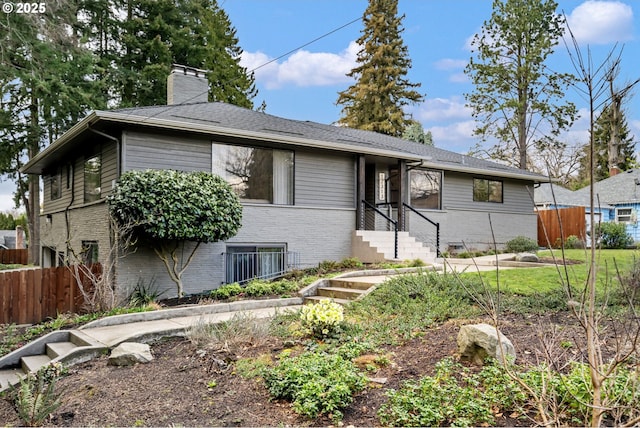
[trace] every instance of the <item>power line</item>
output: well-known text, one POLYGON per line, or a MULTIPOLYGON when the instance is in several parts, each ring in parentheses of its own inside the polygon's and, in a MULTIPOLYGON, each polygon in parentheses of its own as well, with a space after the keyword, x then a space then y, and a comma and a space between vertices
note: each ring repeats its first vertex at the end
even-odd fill
POLYGON ((320 36, 308 42, 277 57, 265 63, 254 68, 249 72, 253 72, 269 64, 285 57, 297 51, 338 31, 362 19, 359 17, 343 25, 320 36))

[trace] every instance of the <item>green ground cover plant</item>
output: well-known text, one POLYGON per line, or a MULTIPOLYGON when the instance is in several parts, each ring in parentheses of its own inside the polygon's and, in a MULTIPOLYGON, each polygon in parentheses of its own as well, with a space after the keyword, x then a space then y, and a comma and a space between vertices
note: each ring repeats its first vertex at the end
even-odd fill
MULTIPOLYGON (((373 338, 374 342, 391 344, 398 343, 411 338, 425 329, 452 318, 476 316, 481 312, 456 276, 436 273, 425 269, 414 274, 400 275, 391 278, 361 300, 351 303, 345 315, 346 319, 361 326, 373 338)), ((468 286, 473 287, 479 286, 475 280, 469 279, 468 286)))
POLYGON ((352 361, 339 355, 317 350, 303 353, 293 357, 283 354, 278 364, 265 370, 263 374, 266 386, 273 398, 290 400, 296 412, 313 419, 323 414, 328 415, 338 422, 342 417, 342 410, 352 402, 354 394, 365 388, 366 380, 352 361))

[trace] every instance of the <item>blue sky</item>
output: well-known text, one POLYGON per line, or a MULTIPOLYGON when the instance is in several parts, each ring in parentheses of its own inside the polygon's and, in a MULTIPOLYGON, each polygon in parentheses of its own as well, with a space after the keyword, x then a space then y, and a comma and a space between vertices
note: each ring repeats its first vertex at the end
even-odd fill
MULTIPOLYGON (((422 85, 419 90, 426 95, 423 103, 407 109, 428 130, 432 132, 436 146, 459 152, 466 152, 479 141, 471 135, 474 125, 463 95, 474 89, 462 72, 471 55, 470 42, 473 36, 491 16, 492 0, 399 0, 399 14, 405 14, 403 38, 412 61, 409 80, 422 85)), ((256 70, 256 80, 259 91, 255 104, 265 100, 268 113, 294 119, 331 123, 340 117, 340 107, 335 105, 337 94, 354 82, 344 75, 355 66, 356 42, 363 25, 357 21, 291 54, 256 70)), ((244 51, 243 64, 251 70, 361 17, 367 5, 367 0, 224 0, 219 3, 228 14, 244 51)), ((594 1, 560 0, 558 9, 567 15, 572 30, 584 49, 590 47, 595 65, 600 64, 616 42, 624 46, 620 83, 628 82, 640 77, 640 48, 636 35, 640 1, 594 1)), ((640 137, 640 97, 635 97, 627 107, 627 117, 633 132, 640 137)), ((556 71, 573 72, 566 48, 561 45, 549 64, 556 71)), ((573 145, 586 140, 585 110, 582 118, 565 138, 573 145)), ((583 110, 588 105, 574 90, 567 95, 583 110)))
MULTIPOLYGON (((254 104, 267 103, 267 113, 287 118, 333 124, 340 116, 340 107, 335 105, 338 93, 354 82, 345 76, 355 66, 356 42, 362 28, 361 17, 367 6, 367 0, 218 0, 237 31, 240 46, 244 50, 243 63, 249 70, 255 69, 256 84, 259 91, 254 104), (295 49, 292 54, 276 59, 295 49)), ((471 55, 470 40, 492 13, 492 0, 399 0, 399 13, 405 15, 403 37, 413 64, 407 78, 422 85, 419 89, 426 96, 423 103, 407 109, 428 130, 432 132, 436 146, 464 154, 479 141, 472 134, 474 124, 469 111, 465 106, 464 94, 472 92, 473 88, 464 75, 463 70, 471 55)), ((558 0, 559 10, 567 15, 572 29, 585 52, 588 45, 595 65, 600 64, 617 41, 624 48, 619 83, 630 82, 640 77, 640 46, 637 35, 640 1, 608 1, 558 0)), ((586 102, 575 90, 567 94, 578 106, 583 114, 570 133, 563 138, 570 144, 582 144, 587 140, 586 102)), ((640 139, 640 92, 626 106, 627 118, 632 132, 640 139)), ((566 49, 560 45, 549 65, 557 71, 573 72, 566 49)), ((0 183, 0 211, 11 210, 14 183, 4 181, 0 183)))

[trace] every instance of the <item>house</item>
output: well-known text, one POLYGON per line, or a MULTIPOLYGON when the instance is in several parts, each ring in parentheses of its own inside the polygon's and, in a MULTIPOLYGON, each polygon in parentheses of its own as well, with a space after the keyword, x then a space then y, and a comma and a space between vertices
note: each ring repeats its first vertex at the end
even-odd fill
MULTIPOLYGON (((636 242, 640 242, 640 231, 638 227, 638 211, 640 207, 640 169, 633 169, 622 172, 613 171, 609 178, 594 183, 594 208, 593 213, 595 222, 620 222, 626 224, 626 231, 636 242)), ((540 209, 559 207, 557 208, 581 206, 585 208, 585 214, 587 218, 587 231, 589 228, 591 199, 589 186, 573 191, 554 185, 553 190, 555 198, 551 196, 551 187, 549 183, 541 185, 535 189, 535 198, 536 206, 540 209)))
POLYGON ((12 230, 0 230, 0 249, 21 249, 25 248, 25 242, 24 229, 19 225, 16 229, 12 230))
MULTIPOLYGON (((635 242, 640 242, 640 231, 638 227, 638 211, 640 208, 640 169, 632 169, 622 172, 615 172, 606 179, 594 183, 594 213, 600 213, 599 217, 595 221, 625 223, 627 233, 633 238, 635 242)), ((585 207, 589 207, 590 193, 588 186, 574 192, 575 197, 583 201, 585 207)))
MULTIPOLYGON (((133 170, 162 169, 209 171, 226 178, 243 202, 243 224, 238 234, 228 241, 202 245, 184 278, 187 293, 194 293, 255 276, 271 276, 293 264, 301 267, 316 266, 319 262, 355 256, 366 262, 390 258, 435 258, 437 252, 463 245, 472 249, 488 249, 495 242, 500 245, 520 234, 536 239, 536 215, 530 193, 536 183, 549 181, 544 176, 377 133, 305 121, 291 120, 223 103, 207 102, 207 82, 200 70, 177 66, 168 78, 168 105, 93 111, 23 167, 25 173, 41 175, 44 181, 41 239, 43 264, 52 265, 78 254, 88 263, 106 258, 113 238, 109 225, 105 198, 113 189, 122 173, 133 170)), ((131 289, 139 280, 155 276, 157 287, 172 287, 153 251, 141 248, 117 262, 117 281, 122 290, 131 289)))

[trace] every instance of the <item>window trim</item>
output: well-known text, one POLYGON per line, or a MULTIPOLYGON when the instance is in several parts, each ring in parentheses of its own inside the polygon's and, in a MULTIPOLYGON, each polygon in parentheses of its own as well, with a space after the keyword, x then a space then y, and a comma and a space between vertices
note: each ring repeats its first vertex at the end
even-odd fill
POLYGON ((621 223, 630 223, 632 222, 633 212, 633 207, 616 207, 615 212, 615 214, 616 222, 621 223), (628 214, 621 214, 620 211, 628 211, 628 214))
POLYGON ((474 202, 489 203, 497 203, 504 204, 504 181, 502 180, 493 179, 481 177, 473 177, 472 186, 472 198, 474 202), (486 199, 479 199, 477 193, 476 188, 476 183, 481 181, 486 183, 486 199), (500 201, 492 200, 491 195, 492 195, 491 188, 492 183, 499 183, 500 187, 500 201))

